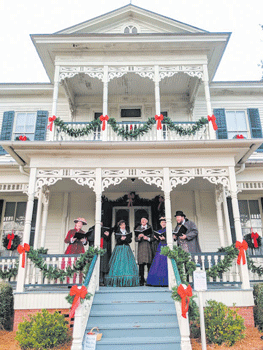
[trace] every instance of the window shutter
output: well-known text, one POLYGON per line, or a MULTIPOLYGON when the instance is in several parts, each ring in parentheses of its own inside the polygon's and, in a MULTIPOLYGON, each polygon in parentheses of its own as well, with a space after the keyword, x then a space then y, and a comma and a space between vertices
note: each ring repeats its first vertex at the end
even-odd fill
POLYGON ((216 118, 216 123, 218 127, 217 132, 216 130, 217 138, 220 139, 227 139, 228 137, 227 131, 227 127, 225 113, 225 109, 214 109, 214 111, 213 111, 216 118))
POLYGON ((34 140, 43 141, 46 139, 46 134, 48 119, 48 111, 37 111, 37 115, 35 132, 35 136, 34 140))
MULTIPOLYGON (((6 111, 8 112, 4 112, 3 117, 1 133, 1 135, 0 139, 3 140, 11 140, 12 138, 13 127, 14 119, 15 112, 13 111, 6 111)), ((6 154, 7 153, 0 145, 0 155, 6 154)))
MULTIPOLYGON (((252 138, 262 138, 262 130, 260 118, 259 114, 259 110, 256 108, 251 108, 247 109, 247 111, 250 125, 250 129, 252 138)), ((263 152, 263 143, 257 150, 257 152, 263 152)))

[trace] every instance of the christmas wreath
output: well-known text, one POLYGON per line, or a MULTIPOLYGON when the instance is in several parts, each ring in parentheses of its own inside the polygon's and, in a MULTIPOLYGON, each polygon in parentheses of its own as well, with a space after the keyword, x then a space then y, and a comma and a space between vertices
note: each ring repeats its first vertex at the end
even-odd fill
POLYGON ((20 237, 17 235, 12 234, 14 233, 6 235, 3 239, 3 247, 8 250, 12 251, 16 250, 19 245, 21 241, 20 237))
POLYGON ((251 232, 253 233, 246 234, 244 237, 244 239, 247 243, 249 248, 256 249, 261 246, 261 238, 257 233, 251 232))

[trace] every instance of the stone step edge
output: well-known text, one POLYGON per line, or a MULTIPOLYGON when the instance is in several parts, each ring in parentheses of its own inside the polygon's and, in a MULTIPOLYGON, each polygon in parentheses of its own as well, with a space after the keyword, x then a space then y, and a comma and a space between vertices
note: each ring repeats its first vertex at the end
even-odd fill
POLYGON ((97 345, 120 345, 124 344, 128 345, 141 344, 160 344, 167 343, 165 344, 171 343, 175 344, 176 343, 180 343, 181 341, 180 336, 170 337, 136 337, 115 338, 111 338, 103 339, 103 335, 101 340, 97 342, 97 345))
POLYGON ((147 311, 147 313, 142 311, 133 312, 130 310, 128 310, 128 312, 124 314, 123 315, 123 311, 92 311, 91 309, 90 316, 91 317, 102 317, 121 316, 162 316, 167 315, 171 316, 171 315, 176 317, 176 313, 175 310, 166 310, 162 311, 162 309, 160 312, 156 313, 156 310, 151 311, 153 312, 147 311))
MULTIPOLYGON (((169 322, 161 323, 155 322, 157 323, 140 323, 136 324, 132 323, 121 323, 105 324, 101 324, 99 328, 100 331, 104 330, 113 330, 126 329, 130 330, 132 329, 136 330, 143 329, 153 329, 157 328, 161 329, 166 328, 173 328, 175 329, 179 327, 178 323, 176 322, 169 322)), ((93 327, 87 327, 86 331, 88 331, 93 327)))

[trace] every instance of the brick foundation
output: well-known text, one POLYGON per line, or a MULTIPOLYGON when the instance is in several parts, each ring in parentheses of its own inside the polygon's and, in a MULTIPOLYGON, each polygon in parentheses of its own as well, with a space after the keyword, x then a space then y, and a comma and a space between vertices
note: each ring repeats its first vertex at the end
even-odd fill
POLYGON ((231 307, 231 309, 237 310, 237 313, 244 318, 244 323, 245 327, 254 327, 254 321, 253 310, 253 306, 248 306, 250 307, 231 307))
MULTIPOLYGON (((25 319, 29 319, 29 315, 34 315, 39 312, 41 312, 41 309, 35 309, 31 310, 15 310, 14 313, 14 317, 13 330, 16 331, 17 331, 18 327, 18 324, 24 321, 24 317, 25 319)), ((56 311, 64 315, 65 318, 68 323, 68 326, 72 331, 73 327, 74 319, 69 319, 69 309, 48 309, 48 312, 52 313, 56 311)))

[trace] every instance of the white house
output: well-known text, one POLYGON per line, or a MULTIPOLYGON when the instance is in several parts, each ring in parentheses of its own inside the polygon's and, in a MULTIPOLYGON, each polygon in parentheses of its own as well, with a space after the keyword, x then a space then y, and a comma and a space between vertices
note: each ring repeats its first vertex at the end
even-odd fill
MULTIPOLYGON (((1 265, 3 271, 15 263, 16 255, 10 257, 1 240, 12 231, 35 248, 46 247, 49 261, 59 262, 65 250, 64 238, 77 216, 85 217, 89 226, 96 225, 95 245, 100 246, 100 220, 113 227, 119 218, 125 218, 133 228, 143 213, 147 213, 150 222, 155 226, 161 210, 164 206, 167 223, 168 246, 172 247, 172 229, 175 225, 174 211, 183 210, 198 226, 200 243, 203 254, 203 267, 219 259, 218 248, 243 240, 243 236, 253 231, 262 236, 263 159, 262 155, 263 81, 212 82, 231 33, 212 33, 130 4, 111 12, 52 34, 30 36, 50 80, 49 84, 0 84, 0 121, 1 125, 0 194, 1 265), (104 122, 94 124, 94 120, 100 120, 100 115, 104 122), (28 141, 18 140, 26 136, 28 141), (219 127, 214 131, 214 123, 219 127)), ((39 272, 29 262, 25 270, 19 265, 18 276, 11 279, 16 286, 15 301, 16 314, 43 308, 54 309, 67 309, 68 305, 64 298, 66 290, 58 289, 56 281, 45 281, 46 288, 36 291, 39 272)), ((247 264, 238 266, 235 262, 230 271, 213 283, 214 287, 206 292, 206 297, 252 309, 253 299, 250 282, 261 278, 248 272, 247 264)), ((187 327, 181 319, 181 349, 190 349, 187 327)), ((81 325, 74 331, 76 340, 72 348, 78 349, 85 327, 81 325)), ((171 263, 169 263, 169 288, 176 284, 171 263)), ((93 288, 98 290, 97 280, 94 276, 93 288)), ((136 256, 136 245, 132 242, 132 248, 136 256)))

